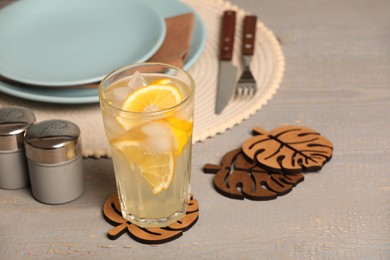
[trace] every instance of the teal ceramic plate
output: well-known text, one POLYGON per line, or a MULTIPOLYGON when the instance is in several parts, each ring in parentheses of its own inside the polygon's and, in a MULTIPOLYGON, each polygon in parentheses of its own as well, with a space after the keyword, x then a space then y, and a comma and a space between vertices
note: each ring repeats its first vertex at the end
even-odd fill
MULTIPOLYGON (((0 81, 0 92, 21 98, 31 100, 50 103, 69 104, 78 104, 95 103, 99 101, 98 98, 97 89, 77 89, 55 88, 41 88, 23 87, 10 84, 0 81)), ((160 13, 165 18, 189 12, 193 12, 195 16, 195 26, 189 53, 186 61, 184 67, 187 70, 197 61, 204 49, 206 41, 206 30, 199 16, 187 5, 181 2, 174 0, 145 0, 144 2, 148 4, 160 13)))
POLYGON ((164 19, 156 10, 139 0, 21 0, 0 10, 0 75, 22 83, 51 87, 77 85, 95 82, 100 80, 110 71, 127 64, 146 60, 156 52, 164 40, 166 31, 164 19))

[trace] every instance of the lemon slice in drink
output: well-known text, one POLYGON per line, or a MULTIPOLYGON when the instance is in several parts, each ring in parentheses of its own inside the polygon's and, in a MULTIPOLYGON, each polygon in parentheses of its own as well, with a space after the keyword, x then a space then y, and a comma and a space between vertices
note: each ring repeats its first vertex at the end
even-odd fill
POLYGON ((151 187, 153 194, 157 194, 164 190, 168 189, 169 186, 173 179, 174 173, 174 160, 172 152, 170 151, 162 153, 158 153, 150 151, 139 142, 135 141, 124 140, 118 139, 120 140, 114 140, 110 143, 123 154, 129 162, 131 162, 134 166, 138 167, 143 177, 146 181, 151 187))
POLYGON ((122 108, 127 111, 138 112, 149 112, 164 110, 172 107, 180 103, 183 98, 177 87, 169 85, 153 84, 138 89, 130 94, 123 103, 122 108))
POLYGON ((167 85, 171 85, 175 83, 170 79, 168 78, 162 78, 157 80, 156 80, 152 82, 152 84, 167 85))
MULTIPOLYGON (((183 98, 180 92, 177 87, 170 85, 156 84, 153 84, 140 88, 129 94, 125 100, 122 105, 122 110, 134 112, 151 112, 164 110, 175 106, 182 102, 183 98)), ((121 117, 117 117, 117 120, 122 127, 127 130, 135 126, 135 121, 126 119, 121 117)))
MULTIPOLYGON (((123 110, 135 112, 156 111, 167 109, 176 105, 183 101, 183 97, 178 88, 172 85, 173 81, 170 79, 163 78, 153 82, 152 84, 140 88, 128 95, 128 96, 121 106, 123 110)), ((174 116, 170 116, 162 120, 168 123, 175 137, 176 137, 177 155, 180 155, 185 145, 188 141, 189 136, 192 130, 192 121, 187 121, 174 116)), ((138 125, 144 123, 140 120, 137 121, 133 120, 128 120, 121 117, 117 117, 117 120, 124 129, 128 130, 137 126, 138 125)))
POLYGON ((171 116, 166 119, 170 124, 173 132, 176 138, 176 151, 179 156, 182 152, 184 147, 187 143, 191 135, 192 131, 192 125, 193 125, 192 121, 188 121, 174 116, 171 116))

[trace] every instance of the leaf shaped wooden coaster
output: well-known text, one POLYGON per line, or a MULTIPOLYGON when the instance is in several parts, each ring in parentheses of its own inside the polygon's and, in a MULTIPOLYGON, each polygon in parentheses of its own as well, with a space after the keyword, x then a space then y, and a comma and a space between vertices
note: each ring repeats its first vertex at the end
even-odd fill
POLYGON ((142 228, 128 221, 122 217, 120 207, 119 199, 117 194, 114 194, 107 198, 103 206, 103 214, 106 220, 115 227, 108 231, 107 237, 111 239, 116 239, 126 232, 135 240, 141 243, 150 244, 162 244, 176 239, 193 226, 197 222, 199 215, 199 208, 197 200, 192 197, 187 208, 186 214, 183 218, 167 227, 163 228, 142 228))
POLYGON ((241 148, 226 153, 222 160, 221 165, 206 164, 203 169, 205 173, 215 173, 216 175, 213 182, 215 187, 218 192, 225 196, 236 199, 267 200, 274 199, 278 196, 286 194, 292 190, 292 188, 304 179, 303 175, 300 173, 286 175, 282 173, 274 173, 266 170, 260 167, 252 160, 245 156, 241 148))
POLYGON ((325 163, 331 159, 333 151, 333 144, 327 139, 314 130, 299 126, 283 126, 268 132, 263 129, 258 127, 253 130, 255 136, 246 141, 242 147, 244 154, 268 170, 283 173, 296 173, 304 171, 315 171, 320 170, 325 163))

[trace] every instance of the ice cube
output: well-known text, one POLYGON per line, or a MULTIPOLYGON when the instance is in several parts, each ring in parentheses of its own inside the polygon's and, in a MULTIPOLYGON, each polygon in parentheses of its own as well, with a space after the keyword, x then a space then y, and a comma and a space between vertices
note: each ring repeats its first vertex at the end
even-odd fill
POLYGON ((138 89, 147 85, 147 84, 143 75, 138 71, 136 71, 131 77, 128 83, 128 87, 133 91, 137 90, 138 89))
POLYGON ((168 152, 172 150, 174 146, 173 134, 171 130, 168 125, 160 122, 151 122, 142 126, 142 132, 147 135, 146 144, 149 150, 155 153, 164 153, 168 152))
POLYGON ((108 91, 105 93, 105 97, 108 102, 114 106, 119 107, 121 107, 125 99, 125 98, 133 91, 126 86, 120 85, 110 90, 112 91, 108 91))
POLYGON ((161 122, 151 122, 142 126, 142 130, 146 135, 151 136, 169 136, 171 135, 171 131, 168 125, 161 122))
POLYGON ((166 153, 171 151, 173 147, 173 143, 172 139, 168 136, 162 136, 160 137, 156 136, 152 136, 147 139, 146 142, 147 149, 153 153, 166 153))
MULTIPOLYGON (((120 125, 117 119, 117 118, 107 114, 104 120, 105 130, 109 138, 110 139, 115 137, 122 136, 126 134, 126 131, 122 125, 120 125)), ((109 112, 104 112, 107 113, 109 112)))

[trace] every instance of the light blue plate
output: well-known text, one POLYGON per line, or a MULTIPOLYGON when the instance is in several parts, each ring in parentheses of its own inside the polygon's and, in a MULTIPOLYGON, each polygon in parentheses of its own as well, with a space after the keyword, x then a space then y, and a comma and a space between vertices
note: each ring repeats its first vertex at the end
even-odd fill
POLYGON ((21 0, 0 10, 0 75, 22 83, 53 87, 85 84, 99 81, 109 72, 119 67, 132 63, 143 61, 152 56, 162 44, 165 37, 166 29, 164 18, 154 9, 138 0, 21 0))
MULTIPOLYGON (((96 103, 99 101, 97 91, 97 89, 77 89, 55 88, 41 88, 23 87, 10 84, 0 81, 0 91, 7 94, 25 99, 49 103, 70 104, 79 104, 96 103)), ((189 7, 184 3, 174 0, 145 0, 144 2, 149 4, 165 18, 185 13, 192 12, 195 16, 195 27, 188 56, 184 66, 184 69, 188 70, 197 60, 199 58, 205 47, 206 39, 206 30, 199 16, 189 7)))

